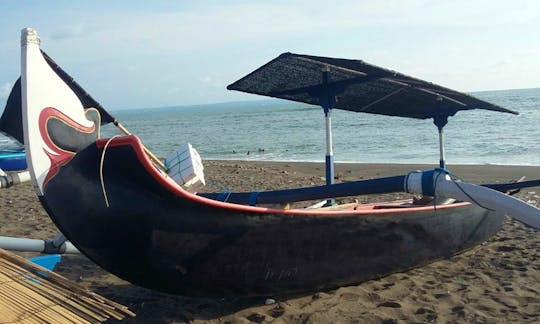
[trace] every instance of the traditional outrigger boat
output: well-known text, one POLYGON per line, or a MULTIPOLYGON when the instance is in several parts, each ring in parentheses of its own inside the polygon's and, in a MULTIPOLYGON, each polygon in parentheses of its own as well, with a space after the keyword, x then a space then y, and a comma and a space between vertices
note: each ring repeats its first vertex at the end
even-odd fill
MULTIPOLYGON (((447 257, 483 242, 499 230, 505 213, 540 229, 540 210, 496 190, 538 185, 538 181, 482 187, 452 180, 444 166, 444 155, 441 148, 441 169, 381 179, 333 184, 331 138, 328 131, 327 184, 319 187, 248 193, 192 193, 177 183, 152 160, 136 135, 126 135, 105 139, 99 137, 99 124, 117 121, 92 99, 89 107, 87 94, 40 50, 38 37, 33 29, 24 29, 22 35, 21 91, 25 144, 34 187, 45 209, 63 234, 83 253, 107 271, 138 285, 167 292, 189 295, 267 295, 328 289, 356 283, 414 267, 436 259, 447 257), (396 191, 405 191, 434 198, 352 206, 282 209, 265 207, 260 204, 276 204, 396 191)), ((448 117, 461 110, 480 109, 512 113, 508 110, 461 93, 358 61, 300 55, 286 53, 233 84, 228 88, 324 106, 330 132, 330 111, 334 108, 389 115, 418 118, 433 118, 442 138, 442 129, 448 117)))

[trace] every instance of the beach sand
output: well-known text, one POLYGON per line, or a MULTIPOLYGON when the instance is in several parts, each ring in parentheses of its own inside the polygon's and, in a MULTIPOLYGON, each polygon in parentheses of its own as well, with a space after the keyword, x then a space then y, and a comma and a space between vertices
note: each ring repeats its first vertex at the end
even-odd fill
MULTIPOLYGON (((104 271, 83 256, 77 255, 64 256, 62 263, 57 268, 57 272, 110 299, 128 306, 138 316, 124 321, 130 323, 239 323, 262 322, 289 323, 447 323, 519 323, 540 321, 540 232, 507 218, 501 231, 488 242, 459 255, 408 271, 391 275, 387 277, 329 291, 319 291, 297 296, 269 296, 265 298, 247 298, 205 299, 167 295, 135 286, 104 271)), ((205 161, 205 173, 210 186, 235 190, 260 190, 324 184, 324 165, 315 163, 205 161)), ((57 231, 40 204, 30 184, 26 183, 0 191, 0 235, 21 236, 45 239, 54 237, 57 231)), ((504 182, 524 176, 531 179, 540 178, 540 167, 502 166, 448 166, 455 174, 472 183, 485 183, 504 182)), ((336 169, 337 182, 403 174, 409 171, 434 167, 429 165, 373 164, 337 164, 336 169)), ((540 187, 521 190, 516 196, 540 207, 540 187)), ((358 199, 362 202, 399 198, 407 195, 366 195, 358 199)))

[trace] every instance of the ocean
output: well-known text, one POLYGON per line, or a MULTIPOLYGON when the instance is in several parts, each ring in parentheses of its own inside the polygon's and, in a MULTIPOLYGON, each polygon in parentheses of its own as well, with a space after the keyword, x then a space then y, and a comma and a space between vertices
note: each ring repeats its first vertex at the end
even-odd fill
MULTIPOLYGON (((277 100, 268 100, 183 107, 154 108, 110 111, 120 122, 133 133, 138 135, 157 156, 166 157, 185 143, 191 143, 198 151, 203 159, 282 161, 306 161, 323 162, 325 154, 325 126, 323 110, 318 107, 277 100)), ((446 162, 450 164, 540 165, 540 88, 477 92, 471 95, 519 112, 519 116, 488 111, 463 111, 450 118, 445 130, 446 162)), ((430 120, 418 120, 333 110, 332 115, 334 157, 337 162, 386 163, 438 163, 439 154, 437 129, 430 120)), ((113 126, 109 125, 103 128, 102 135, 107 136, 117 132, 113 126)), ((2 138, 0 145, 8 143, 2 138)))

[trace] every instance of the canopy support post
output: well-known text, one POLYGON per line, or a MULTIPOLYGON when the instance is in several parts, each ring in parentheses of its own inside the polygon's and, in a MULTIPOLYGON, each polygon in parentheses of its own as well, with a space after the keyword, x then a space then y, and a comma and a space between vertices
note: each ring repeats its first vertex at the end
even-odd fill
POLYGON ((441 127, 442 128, 438 128, 439 139, 440 157, 439 166, 441 169, 445 169, 445 156, 444 137, 443 128, 441 127))
MULTIPOLYGON (((324 106, 323 107, 325 115, 326 131, 326 145, 325 168, 326 172, 325 173, 326 185, 331 186, 334 182, 334 168, 333 145, 332 139, 331 116, 331 109, 324 106)), ((325 206, 330 206, 335 205, 335 199, 328 199, 325 206)), ((335 104, 335 99, 333 101, 335 104)))
MULTIPOLYGON (((322 75, 322 83, 323 89, 319 97, 319 102, 324 111, 326 128, 326 140, 325 173, 326 185, 332 185, 334 182, 334 169, 333 146, 332 136, 331 117, 331 111, 336 102, 336 89, 330 88, 328 78, 329 70, 328 66, 323 68, 322 75)), ((326 205, 327 207, 335 204, 335 199, 328 199, 326 205)))
POLYGON ((332 138, 331 117, 331 110, 325 110, 326 134, 326 175, 326 185, 330 185, 334 183, 334 169, 333 146, 332 138))

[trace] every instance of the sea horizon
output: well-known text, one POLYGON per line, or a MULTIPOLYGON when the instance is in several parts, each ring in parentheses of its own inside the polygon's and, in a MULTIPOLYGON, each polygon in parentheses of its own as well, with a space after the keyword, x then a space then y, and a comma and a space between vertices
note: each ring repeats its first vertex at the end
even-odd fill
MULTIPOLYGON (((271 103, 277 101, 293 105, 297 103, 282 99, 265 97, 254 95, 253 96, 260 99, 253 99, 237 100, 225 101, 202 103, 157 106, 147 107, 132 107, 114 108, 106 109, 110 112, 137 111, 142 110, 142 111, 153 110, 171 110, 189 108, 187 109, 210 107, 208 106, 224 107, 236 105, 248 105, 251 103, 271 103)), ((504 89, 488 90, 468 91, 463 93, 475 96, 477 94, 496 92, 513 91, 517 91, 540 90, 540 87, 528 87, 526 88, 518 88, 504 89)))
MULTIPOLYGON (((133 133, 138 135, 148 147, 161 157, 165 157, 172 153, 184 143, 191 143, 199 152, 203 159, 214 160, 270 161, 293 162, 323 162, 325 157, 325 136, 324 115, 321 108, 305 104, 276 99, 251 100, 210 104, 112 110, 116 118, 133 133)), ((460 112, 450 118, 445 130, 446 161, 450 165, 505 165, 540 166, 540 130, 537 126, 540 119, 540 88, 529 88, 475 92, 471 94, 479 98, 518 112, 518 116, 479 110, 460 112)), ((334 160, 339 163, 416 164, 439 164, 439 150, 437 129, 431 121, 355 113, 341 110, 333 110, 334 160)), ((106 125, 102 130, 102 137, 119 133, 113 125, 106 125)), ((6 138, 0 138, 0 147, 5 144, 6 138)))

